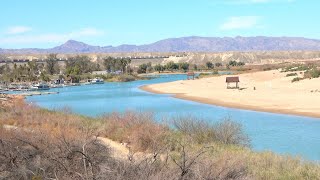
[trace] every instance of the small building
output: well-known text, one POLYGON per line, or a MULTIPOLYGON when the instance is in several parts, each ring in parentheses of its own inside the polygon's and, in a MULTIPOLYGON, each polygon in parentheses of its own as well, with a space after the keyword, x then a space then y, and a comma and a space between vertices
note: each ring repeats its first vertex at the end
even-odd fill
POLYGON ((240 81, 238 76, 234 77, 226 77, 227 89, 233 88, 237 88, 238 89, 239 88, 238 84, 240 81), (230 83, 234 83, 237 85, 234 87, 230 87, 230 83))

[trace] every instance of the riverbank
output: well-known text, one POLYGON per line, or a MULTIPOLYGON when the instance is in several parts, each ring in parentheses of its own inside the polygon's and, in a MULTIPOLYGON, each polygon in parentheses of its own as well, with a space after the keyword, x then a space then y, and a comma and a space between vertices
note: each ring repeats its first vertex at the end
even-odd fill
POLYGON ((0 147, 3 156, 0 156, 0 166, 4 168, 0 174, 0 178, 27 176, 29 180, 34 177, 45 178, 67 177, 67 179, 74 179, 75 172, 83 177, 87 174, 104 179, 117 176, 113 179, 147 179, 151 176, 160 179, 166 179, 166 177, 173 177, 178 180, 181 175, 179 156, 185 159, 182 163, 192 161, 193 165, 188 167, 188 178, 193 179, 213 178, 220 179, 230 179, 231 174, 242 179, 316 179, 320 174, 320 168, 317 162, 312 162, 296 157, 282 156, 269 152, 255 152, 246 147, 247 139, 240 125, 229 120, 220 122, 216 124, 210 124, 200 120, 192 119, 176 119, 173 124, 161 124, 149 113, 128 112, 123 114, 114 113, 96 118, 91 118, 70 113, 70 111, 64 110, 51 111, 24 103, 22 98, 16 99, 14 95, 3 95, 3 97, 13 100, 11 106, 0 106, 0 137, 3 143, 0 147), (15 161, 9 161, 8 157, 14 157, 15 161), (18 171, 24 168, 29 171, 18 171), (45 173, 41 173, 43 169, 47 169, 45 173), (175 129, 168 128, 174 125, 175 129), (86 168, 88 163, 90 168, 86 168), (205 167, 210 167, 201 171, 205 167))
POLYGON ((185 80, 173 82, 150 85, 141 87, 143 90, 155 93, 166 94, 174 94, 174 97, 184 99, 210 104, 227 107, 243 109, 276 113, 298 115, 320 118, 320 107, 318 103, 320 100, 320 86, 319 79, 308 79, 293 83, 291 82, 294 77, 286 77, 286 73, 282 73, 277 70, 267 71, 250 73, 238 75, 240 78, 240 89, 227 89, 226 86, 225 80, 228 75, 216 77, 212 77, 195 80, 185 80))

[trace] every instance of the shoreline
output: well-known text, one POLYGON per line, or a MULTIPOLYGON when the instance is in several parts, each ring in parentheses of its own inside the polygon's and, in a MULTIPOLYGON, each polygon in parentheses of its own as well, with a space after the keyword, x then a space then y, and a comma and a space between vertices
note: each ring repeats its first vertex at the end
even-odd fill
POLYGON ((320 118, 320 112, 318 113, 306 112, 302 112, 291 110, 282 109, 266 108, 261 107, 252 105, 247 105, 235 103, 220 101, 222 100, 203 98, 201 97, 189 96, 184 93, 168 93, 157 90, 154 89, 149 86, 151 85, 145 85, 140 87, 140 89, 149 92, 157 94, 170 94, 175 98, 192 101, 200 103, 218 106, 230 108, 234 108, 244 110, 249 110, 253 111, 270 113, 287 115, 291 115, 307 117, 316 118, 320 118))

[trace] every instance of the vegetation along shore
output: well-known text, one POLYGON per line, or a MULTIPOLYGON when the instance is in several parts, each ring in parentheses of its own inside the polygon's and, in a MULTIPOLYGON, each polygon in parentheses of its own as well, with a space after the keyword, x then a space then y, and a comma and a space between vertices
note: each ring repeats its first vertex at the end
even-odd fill
POLYGON ((230 119, 226 119, 214 124, 210 124, 203 120, 190 117, 175 118, 164 123, 156 121, 152 113, 139 113, 135 112, 113 113, 95 118, 91 118, 74 114, 67 109, 60 111, 50 111, 25 103, 19 96, 7 95, 1 95, 0 118, 0 154, 0 178, 19 179, 23 178, 30 179, 119 179, 205 179, 209 178, 224 179, 317 179, 320 175, 320 168, 318 164, 296 158, 277 155, 270 152, 254 152, 250 150, 250 141, 242 129, 241 125, 234 122, 230 119))

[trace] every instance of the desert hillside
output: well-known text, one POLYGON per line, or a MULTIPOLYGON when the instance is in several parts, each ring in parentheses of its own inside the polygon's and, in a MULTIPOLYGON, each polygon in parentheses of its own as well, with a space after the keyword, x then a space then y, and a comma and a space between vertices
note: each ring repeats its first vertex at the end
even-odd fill
MULTIPOLYGON (((170 61, 179 62, 187 62, 193 64, 204 64, 209 61, 214 62, 228 62, 233 60, 238 61, 244 62, 248 64, 269 64, 289 62, 316 61, 320 60, 320 51, 262 51, 260 52, 228 52, 206 53, 191 53, 193 52, 185 53, 85 53, 85 55, 89 56, 92 61, 102 60, 105 57, 109 56, 121 58, 122 57, 131 57, 133 65, 150 62, 153 64, 164 64, 170 61)), ((45 59, 49 54, 2 54, 0 57, 0 61, 27 60, 38 60, 45 59)), ((58 54, 58 58, 65 59, 74 56, 78 54, 58 54)))

